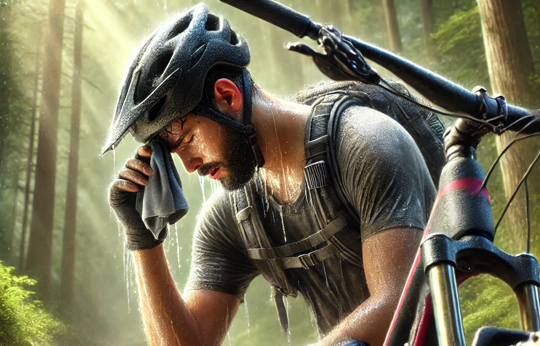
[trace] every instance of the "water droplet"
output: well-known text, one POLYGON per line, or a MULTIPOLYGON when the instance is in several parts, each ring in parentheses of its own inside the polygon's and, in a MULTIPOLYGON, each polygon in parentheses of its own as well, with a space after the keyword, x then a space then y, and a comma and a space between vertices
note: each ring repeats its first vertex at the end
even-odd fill
POLYGON ((205 192, 205 181, 203 176, 198 176, 199 181, 202 193, 203 201, 203 203, 206 203, 205 192))
POLYGON ((130 253, 127 249, 127 246, 124 245, 124 271, 126 283, 127 298, 128 314, 130 311, 130 287, 131 267, 131 262, 130 253))
POLYGON ((179 245, 179 238, 178 233, 177 226, 178 225, 174 224, 175 232, 176 239, 177 257, 178 268, 181 268, 180 253, 181 247, 179 245))
POLYGON ((284 239, 285 244, 287 242, 287 238, 285 229, 284 220, 283 210, 283 206, 280 206, 280 215, 282 228, 284 239))
POLYGON ((289 327, 287 331, 287 337, 289 346, 293 345, 292 344, 292 340, 291 329, 292 329, 290 324, 291 324, 289 313, 290 306, 288 297, 285 297, 285 305, 287 317, 287 319, 289 322, 289 327))

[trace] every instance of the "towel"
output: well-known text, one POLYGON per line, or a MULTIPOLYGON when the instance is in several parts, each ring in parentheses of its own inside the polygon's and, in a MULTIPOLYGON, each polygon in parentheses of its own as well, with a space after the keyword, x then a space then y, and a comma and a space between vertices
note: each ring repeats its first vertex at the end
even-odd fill
POLYGON ((152 140, 149 145, 152 150, 150 165, 155 174, 149 177, 147 186, 142 188, 137 194, 136 207, 137 211, 141 214, 144 224, 153 234, 156 239, 158 239, 160 232, 165 229, 167 223, 174 224, 184 216, 188 210, 188 204, 183 192, 180 178, 173 161, 171 154, 164 144, 157 140, 152 140))

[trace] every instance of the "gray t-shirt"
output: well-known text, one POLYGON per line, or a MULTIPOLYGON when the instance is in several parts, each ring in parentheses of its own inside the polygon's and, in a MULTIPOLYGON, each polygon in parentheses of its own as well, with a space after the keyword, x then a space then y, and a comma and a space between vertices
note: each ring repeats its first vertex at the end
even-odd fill
MULTIPOLYGON (((362 244, 365 239, 383 230, 398 227, 424 228, 435 196, 435 189, 423 159, 414 141, 400 125, 389 117, 370 108, 352 106, 344 111, 340 119, 338 134, 335 141, 337 161, 345 188, 344 195, 356 210, 361 223, 356 241, 345 244, 362 258, 362 244)), ((195 235, 192 258, 192 268, 187 286, 188 290, 211 290, 225 292, 242 298, 252 279, 260 274, 247 254, 234 213, 234 206, 228 192, 219 189, 208 201, 199 220, 195 235)), ((363 269, 339 254, 310 269, 290 269, 286 271, 290 281, 314 311, 320 334, 325 335, 369 296, 363 269)), ((303 239, 319 230, 315 212, 302 190, 296 202, 286 205, 280 205, 268 195, 268 210, 262 218, 264 226, 275 246, 303 239)))

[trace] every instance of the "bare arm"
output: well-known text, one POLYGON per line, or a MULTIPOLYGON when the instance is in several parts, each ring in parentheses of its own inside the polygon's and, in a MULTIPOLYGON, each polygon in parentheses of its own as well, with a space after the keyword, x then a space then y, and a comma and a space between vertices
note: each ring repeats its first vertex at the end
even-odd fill
POLYGON ((133 252, 141 301, 141 310, 146 334, 150 345, 219 345, 223 340, 237 311, 240 302, 238 297, 221 292, 211 291, 189 291, 182 297, 173 280, 162 245, 149 250, 141 250, 133 252))
POLYGON ((422 235, 421 230, 406 228, 394 228, 380 232, 366 239, 363 245, 363 260, 367 283, 371 296, 337 326, 320 342, 317 346, 334 345, 350 339, 366 342, 373 346, 382 346, 398 302, 422 235))
POLYGON ((149 164, 150 158, 152 153, 150 148, 142 145, 138 150, 138 156, 127 161, 126 166, 119 173, 118 177, 111 186, 110 202, 118 218, 129 231, 127 239, 133 234, 132 244, 137 278, 141 300, 141 309, 145 330, 150 345, 219 345, 223 340, 239 305, 239 298, 225 293, 213 291, 191 291, 182 296, 177 288, 169 268, 168 262, 161 244, 154 247, 154 243, 146 241, 146 229, 134 207, 135 193, 139 191, 140 187, 148 185, 148 176, 152 175, 153 171, 149 164), (141 239, 145 241, 143 247, 139 247, 141 239))

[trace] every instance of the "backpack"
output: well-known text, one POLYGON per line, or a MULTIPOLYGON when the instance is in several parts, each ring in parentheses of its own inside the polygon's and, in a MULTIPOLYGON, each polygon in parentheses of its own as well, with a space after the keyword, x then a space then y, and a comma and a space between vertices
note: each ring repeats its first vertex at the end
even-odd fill
MULTIPOLYGON (((427 165, 432 179, 436 186, 445 160, 443 138, 445 127, 436 114, 427 111, 415 104, 400 98, 376 86, 353 82, 330 82, 321 84, 296 94, 296 101, 312 107, 312 112, 306 125, 306 165, 304 169, 304 175, 308 198, 315 211, 320 227, 319 231, 299 241, 275 247, 264 229, 261 217, 265 215, 264 191, 259 191, 262 185, 254 181, 231 194, 234 208, 241 235, 249 256, 255 265, 273 288, 273 295, 280 323, 284 330, 288 330, 288 320, 283 298, 287 296, 296 297, 297 293, 289 281, 286 270, 292 268, 303 268, 308 269, 337 254, 352 264, 362 266, 361 256, 347 247, 347 243, 358 239, 358 232, 351 231, 360 227, 359 217, 352 206, 345 197, 336 158, 333 150, 329 150, 334 144, 340 117, 345 108, 355 105, 359 105, 375 109, 391 117, 404 127, 418 146, 427 165), (339 240, 335 235, 340 232, 339 240)), ((407 90, 400 84, 392 82, 392 86, 404 94, 410 96, 407 90)))

